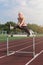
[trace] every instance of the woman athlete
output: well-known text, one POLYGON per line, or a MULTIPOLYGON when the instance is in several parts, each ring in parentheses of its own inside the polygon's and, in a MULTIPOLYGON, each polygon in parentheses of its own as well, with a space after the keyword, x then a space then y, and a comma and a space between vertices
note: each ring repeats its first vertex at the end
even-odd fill
POLYGON ((27 27, 27 23, 26 25, 24 14, 21 12, 18 13, 18 17, 17 20, 18 18, 18 23, 17 24, 14 28, 14 29, 18 28, 25 31, 28 35, 29 37, 30 33, 28 28, 27 27))

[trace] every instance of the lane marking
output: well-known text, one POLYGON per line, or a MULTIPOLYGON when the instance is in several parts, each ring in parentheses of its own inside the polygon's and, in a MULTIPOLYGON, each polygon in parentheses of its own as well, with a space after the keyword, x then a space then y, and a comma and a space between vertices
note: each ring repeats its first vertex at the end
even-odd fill
MULTIPOLYGON (((26 42, 23 43, 18 45, 13 46, 15 45, 10 46, 9 48, 10 48, 14 47, 23 45, 29 42, 24 43, 26 42)), ((5 49, 7 48, 4 48, 0 49, 0 51, 4 49, 5 49)), ((31 41, 30 42, 31 44, 31 41)))
MULTIPOLYGON (((37 41, 36 45, 42 42, 41 40, 39 43, 37 41)), ((0 51, 4 49, 5 49, 7 48, 4 48, 0 49, 0 51)), ((16 47, 16 46, 12 46, 8 48, 15 47, 16 47)), ((26 43, 28 43, 27 41, 26 43)), ((31 46, 31 45, 30 44, 30 46, 31 46)))
MULTIPOLYGON (((15 52, 18 52, 22 50, 26 49, 33 46, 34 45, 30 45, 30 46, 25 47, 18 50, 15 52)), ((35 44, 37 45, 41 42, 37 43, 35 44)))
MULTIPOLYGON (((20 45, 11 46, 8 48, 16 47, 17 46, 21 46, 23 44, 18 44, 20 45)), ((5 49, 7 48, 4 48, 0 49, 0 51, 4 49, 5 49)), ((26 42, 24 42, 23 46, 25 44, 29 42, 24 43, 26 42)), ((38 45, 41 41, 42 42, 41 40, 39 43, 37 42, 36 45, 38 43, 38 45)))
POLYGON ((34 56, 36 57, 33 57, 30 61, 25 64, 26 65, 28 65, 33 61, 40 55, 43 53, 43 50, 40 50, 42 51, 34 56))
POLYGON ((5 57, 7 56, 5 55, 3 56, 1 56, 0 59, 4 58, 5 57))
POLYGON ((32 47, 32 45, 25 47, 16 51, 17 52, 21 51, 22 50, 26 49, 30 47, 32 47))

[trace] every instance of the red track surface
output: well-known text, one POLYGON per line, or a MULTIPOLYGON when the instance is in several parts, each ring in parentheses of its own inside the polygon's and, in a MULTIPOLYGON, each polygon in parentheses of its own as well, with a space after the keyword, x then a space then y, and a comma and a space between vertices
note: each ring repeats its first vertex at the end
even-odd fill
MULTIPOLYGON (((24 54, 16 53, 10 56, 7 56, 3 58, 1 58, 2 56, 6 55, 6 42, 1 43, 0 41, 0 64, 1 65, 24 65, 28 62, 33 58, 32 54, 24 54)), ((19 51, 17 50, 26 51, 32 51, 33 50, 32 47, 32 42, 33 44, 32 40, 33 41, 31 37, 30 39, 28 38, 26 39, 19 40, 13 41, 9 41, 9 50, 11 50, 16 51, 14 50, 19 51), (22 48, 26 48, 26 49, 25 49, 22 48), (24 49, 23 50, 22 50, 20 49, 24 49), (25 47, 29 47, 27 48, 25 47)), ((39 53, 41 53, 39 52, 43 50, 43 37, 39 38, 35 38, 36 48, 36 54, 39 53)), ((37 65, 35 64, 39 65, 43 65, 43 51, 42 54, 41 54, 28 65, 37 65)))

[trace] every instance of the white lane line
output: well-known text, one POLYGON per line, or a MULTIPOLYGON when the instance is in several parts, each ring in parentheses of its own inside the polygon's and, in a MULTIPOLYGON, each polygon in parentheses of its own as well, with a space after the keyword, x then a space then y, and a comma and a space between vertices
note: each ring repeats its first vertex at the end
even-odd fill
POLYGON ((35 57, 30 60, 30 61, 25 64, 26 65, 28 65, 33 61, 41 54, 43 53, 43 49, 41 52, 35 55, 35 57))
MULTIPOLYGON (((23 45, 29 42, 24 43, 23 41, 23 44, 16 45, 14 46, 15 45, 8 47, 10 48, 14 47, 23 45)), ((3 48, 1 49, 0 50, 1 51, 4 49, 5 49, 7 48, 3 48)), ((39 43, 42 42, 41 40, 39 43)))
MULTIPOLYGON (((42 41, 38 42, 37 41, 36 45, 42 42, 42 41)), ((14 46, 10 46, 9 48, 15 47, 17 46, 12 45, 14 46)), ((4 49, 5 49, 7 48, 4 48, 0 49, 0 51, 4 49)), ((29 43, 27 42, 23 44, 29 43)), ((19 46, 21 45, 16 45, 19 46)), ((31 46, 31 45, 30 44, 30 46, 31 46)))
MULTIPOLYGON (((25 47, 18 50, 15 52, 18 52, 31 47, 34 45, 30 45, 30 46, 25 47)), ((35 44, 37 45, 41 42, 37 43, 35 44)))
POLYGON ((26 49, 30 47, 32 47, 32 45, 25 47, 16 51, 17 52, 21 51, 22 50, 26 49))
MULTIPOLYGON (((13 46, 15 45, 10 46, 9 48, 20 46, 28 43, 29 42, 24 43, 26 42, 23 43, 18 45, 13 46)), ((0 49, 0 51, 4 49, 5 49, 7 48, 4 48, 0 49)), ((31 41, 30 42, 31 44, 31 41)))
POLYGON ((7 56, 5 55, 3 56, 1 56, 0 59, 4 58, 5 57, 7 56))

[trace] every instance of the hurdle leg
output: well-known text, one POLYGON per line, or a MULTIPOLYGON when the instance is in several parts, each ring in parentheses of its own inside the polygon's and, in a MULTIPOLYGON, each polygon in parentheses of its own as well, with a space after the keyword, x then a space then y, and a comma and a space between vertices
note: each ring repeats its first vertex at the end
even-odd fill
POLYGON ((33 55, 35 58, 35 36, 33 36, 33 55))
POLYGON ((7 57, 9 54, 9 48, 8 41, 8 37, 7 39, 7 57))

